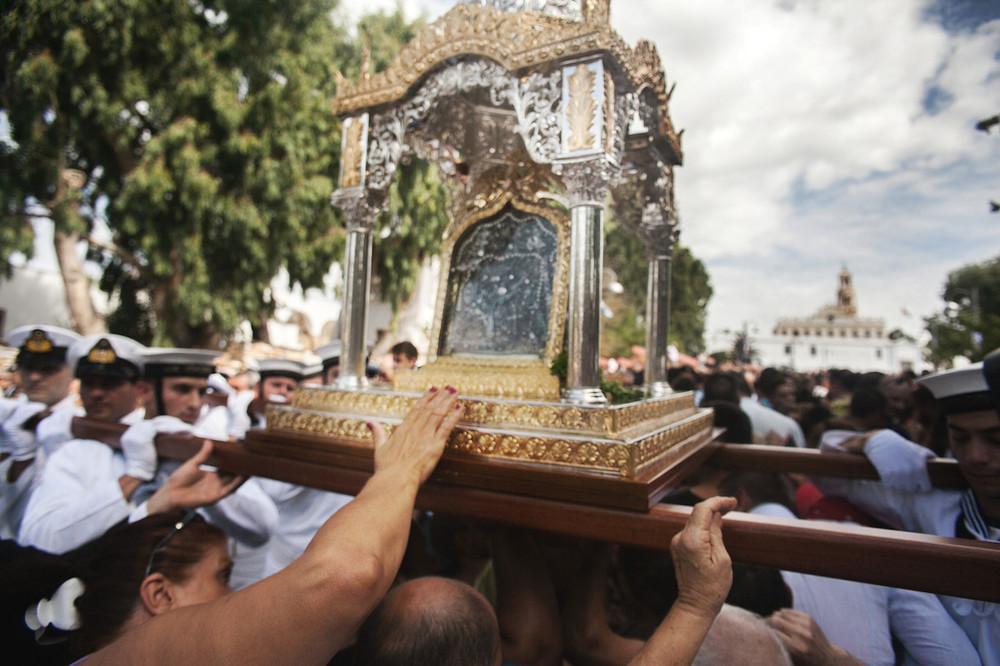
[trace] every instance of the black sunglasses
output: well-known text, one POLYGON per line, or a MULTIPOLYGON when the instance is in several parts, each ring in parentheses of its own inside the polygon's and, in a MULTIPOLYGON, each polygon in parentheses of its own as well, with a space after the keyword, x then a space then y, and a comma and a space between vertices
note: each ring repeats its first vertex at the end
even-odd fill
POLYGON ((175 523, 171 531, 166 534, 154 547, 151 552, 143 577, 144 579, 152 573, 155 559, 165 548, 173 537, 185 527, 193 521, 198 514, 195 510, 189 509, 180 520, 175 523))

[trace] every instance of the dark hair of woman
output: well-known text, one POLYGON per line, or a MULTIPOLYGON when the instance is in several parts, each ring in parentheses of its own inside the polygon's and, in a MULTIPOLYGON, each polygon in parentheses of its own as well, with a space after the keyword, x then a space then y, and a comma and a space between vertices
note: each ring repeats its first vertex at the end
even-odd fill
POLYGON ((131 524, 120 524, 92 542, 64 555, 54 555, 0 541, 0 588, 5 590, 0 608, 0 617, 5 618, 0 636, 11 654, 20 654, 19 663, 64 663, 89 654, 110 643, 121 633, 142 601, 139 593, 147 575, 158 573, 172 583, 183 584, 212 547, 225 546, 225 534, 193 513, 173 512, 153 515, 131 524), (44 599, 50 599, 59 587, 71 578, 78 578, 84 583, 84 592, 74 601, 81 627, 70 633, 49 626, 37 638, 25 622, 25 611, 44 599))
POLYGON ((135 523, 118 525, 98 539, 72 553, 71 557, 81 563, 86 590, 76 603, 82 625, 71 637, 71 651, 78 656, 90 654, 113 641, 125 626, 140 602, 140 588, 144 579, 152 573, 159 573, 172 582, 182 584, 187 580, 194 566, 199 563, 213 545, 226 542, 225 533, 193 513, 187 517, 182 511, 151 515, 135 523))

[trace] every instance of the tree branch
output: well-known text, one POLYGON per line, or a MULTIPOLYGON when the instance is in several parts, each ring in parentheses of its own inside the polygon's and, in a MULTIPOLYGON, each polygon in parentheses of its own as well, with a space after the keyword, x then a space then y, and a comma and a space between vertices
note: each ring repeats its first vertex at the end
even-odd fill
POLYGON ((81 236, 81 240, 85 241, 91 246, 115 255, 125 263, 127 264, 133 277, 139 277, 141 273, 142 263, 134 254, 112 242, 98 239, 91 235, 81 236))

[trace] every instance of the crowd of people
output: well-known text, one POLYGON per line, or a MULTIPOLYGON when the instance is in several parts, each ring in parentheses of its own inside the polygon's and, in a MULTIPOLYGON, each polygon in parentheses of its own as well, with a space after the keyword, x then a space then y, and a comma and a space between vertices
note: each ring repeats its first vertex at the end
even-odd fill
MULTIPOLYGON (((877 482, 721 470, 705 466, 663 501, 694 506, 685 528, 655 551, 576 540, 414 510, 417 491, 434 469, 463 410, 452 387, 431 387, 389 437, 373 422, 374 474, 354 498, 266 478, 237 478, 208 465, 214 441, 240 440, 250 429, 266 427, 267 405, 288 402, 300 384, 333 382, 341 360, 337 342, 315 350, 322 363, 311 365, 287 358, 265 358, 231 377, 221 374, 212 350, 150 348, 113 333, 83 337, 62 328, 38 325, 12 330, 6 342, 17 349, 13 384, 0 404, 0 576, 5 644, 20 663, 280 663, 493 665, 498 664, 1000 664, 1000 608, 993 604, 731 563, 723 541, 723 514, 735 510, 790 519, 834 520, 995 542, 1000 538, 1000 352, 971 367, 922 378, 834 371, 811 377, 768 368, 752 375, 737 368, 703 375, 681 367, 670 372, 673 389, 694 391, 699 404, 712 408, 726 442, 815 447, 831 455, 866 455, 881 475, 877 482), (953 455, 970 487, 964 491, 934 489, 925 462, 934 455, 953 455), (158 457, 155 439, 159 434, 185 434, 205 440, 197 454, 182 463, 158 457), (116 445, 93 439, 75 418, 127 426, 116 445)), ((405 342, 391 349, 397 368, 414 368, 417 349, 405 342)))

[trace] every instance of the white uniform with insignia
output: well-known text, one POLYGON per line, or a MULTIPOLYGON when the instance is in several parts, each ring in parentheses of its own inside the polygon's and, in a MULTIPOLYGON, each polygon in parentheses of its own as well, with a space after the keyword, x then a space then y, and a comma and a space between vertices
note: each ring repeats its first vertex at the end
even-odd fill
MULTIPOLYGON (((825 478, 814 479, 817 485, 824 493, 843 497, 882 521, 899 529, 946 537, 970 538, 1000 544, 1000 530, 988 524, 981 514, 973 491, 933 489, 927 470, 926 461, 931 454, 925 449, 889 431, 881 431, 866 442, 865 454, 880 473, 880 482, 825 478)), ((923 378, 919 381, 932 391, 944 413, 949 414, 996 409, 1000 412, 997 395, 1000 390, 996 376, 1000 352, 993 352, 985 362, 923 378)), ((937 595, 946 611, 974 645, 984 666, 1000 666, 1000 604, 943 595, 937 595)), ((843 433, 827 432, 820 448, 835 448, 844 437, 843 433)))
MULTIPOLYGON (((931 594, 793 572, 781 571, 782 577, 792 592, 794 608, 812 616, 829 640, 866 664, 891 666, 897 662, 891 639, 896 637, 905 651, 906 663, 927 664, 979 664, 979 659, 975 647, 959 626, 951 619, 939 599, 931 594)), ((764 503, 753 508, 750 513, 794 520, 794 515, 787 507, 773 503, 764 503)))
MULTIPOLYGON (((70 419, 80 412, 75 394, 69 394, 51 406, 37 402, 32 402, 24 395, 16 399, 0 401, 0 449, 11 456, 0 464, 0 538, 16 538, 31 493, 46 457, 70 437, 57 437, 41 425, 52 419, 70 419), (51 415, 37 424, 33 430, 25 429, 24 424, 47 410, 51 415), (17 461, 28 463, 14 481, 10 481, 10 468, 17 461)), ((41 325, 30 325, 17 328, 8 335, 8 342, 19 349, 17 365, 25 369, 56 370, 66 366, 68 348, 81 339, 75 332, 60 327, 41 325)))

